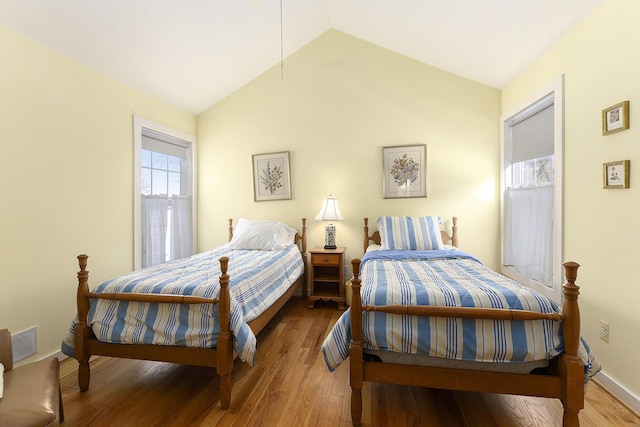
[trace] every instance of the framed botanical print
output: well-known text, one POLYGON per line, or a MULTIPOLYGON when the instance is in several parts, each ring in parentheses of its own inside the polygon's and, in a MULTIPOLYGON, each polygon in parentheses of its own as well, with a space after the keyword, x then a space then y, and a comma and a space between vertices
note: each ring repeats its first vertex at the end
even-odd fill
POLYGON ((427 197, 426 188, 426 144, 415 145, 383 147, 383 198, 400 198, 423 197, 427 197))
POLYGON ((608 189, 620 189, 629 188, 630 160, 622 160, 613 162, 603 163, 603 188, 608 189))
POLYGON ((603 135, 607 135, 624 130, 629 128, 629 101, 624 101, 602 111, 602 131, 603 135))
POLYGON ((279 152, 275 153, 256 154, 252 156, 253 162, 254 201, 286 200, 291 198, 290 172, 289 161, 289 152, 279 152))

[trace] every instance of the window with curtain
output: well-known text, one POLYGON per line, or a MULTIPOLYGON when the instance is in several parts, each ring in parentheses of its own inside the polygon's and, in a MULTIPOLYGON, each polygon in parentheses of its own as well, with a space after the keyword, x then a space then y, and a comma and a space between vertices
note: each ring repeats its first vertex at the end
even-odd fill
POLYGON ((542 109, 524 117, 515 118, 508 123, 511 139, 511 156, 505 163, 504 230, 503 264, 514 268, 518 272, 548 287, 552 283, 553 203, 553 105, 547 106, 543 104, 542 109))
POLYGON ((137 242, 136 268, 150 266, 189 256, 194 253, 194 237, 193 163, 192 142, 144 126, 136 122, 136 132, 140 132, 136 149, 138 153, 136 164, 137 187, 136 191, 139 195, 139 225, 136 232, 138 236, 137 242))
POLYGON ((561 298, 562 184, 561 176, 562 164, 562 102, 558 90, 554 90, 515 112, 503 115, 502 154, 503 161, 502 182, 502 273, 540 291, 547 296, 559 302, 561 298))

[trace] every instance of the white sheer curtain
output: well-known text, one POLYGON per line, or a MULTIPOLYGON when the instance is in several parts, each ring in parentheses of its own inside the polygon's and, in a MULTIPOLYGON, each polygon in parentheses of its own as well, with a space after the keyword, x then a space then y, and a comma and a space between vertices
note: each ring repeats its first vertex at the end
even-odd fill
POLYGON ((551 286, 553 275, 552 259, 553 227, 553 185, 505 190, 505 197, 504 251, 503 258, 505 265, 511 265, 519 272, 547 286, 551 286))
POLYGON ((185 196, 173 195, 171 198, 171 215, 170 258, 171 260, 183 258, 192 255, 193 248, 192 227, 191 196, 185 196))
POLYGON ((168 200, 167 196, 146 195, 142 195, 141 211, 142 229, 142 248, 143 252, 142 257, 142 267, 146 267, 162 263, 166 261, 167 211, 168 213, 168 200))

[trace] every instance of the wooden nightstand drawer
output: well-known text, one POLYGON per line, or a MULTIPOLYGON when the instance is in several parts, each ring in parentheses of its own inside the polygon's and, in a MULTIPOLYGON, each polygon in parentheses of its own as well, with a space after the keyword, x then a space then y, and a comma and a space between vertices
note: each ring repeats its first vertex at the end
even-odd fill
POLYGON ((315 254, 311 253, 311 259, 312 265, 330 265, 337 266, 341 264, 342 254, 315 254))

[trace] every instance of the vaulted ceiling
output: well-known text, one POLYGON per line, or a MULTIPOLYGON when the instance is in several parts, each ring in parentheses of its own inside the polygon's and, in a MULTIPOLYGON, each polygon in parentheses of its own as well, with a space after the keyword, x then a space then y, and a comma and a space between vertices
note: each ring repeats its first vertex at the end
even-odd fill
POLYGON ((431 65, 484 84, 500 89, 595 9, 604 0, 266 0, 0 0, 0 25, 10 28, 104 73, 139 89, 189 113, 198 114, 252 80, 328 30, 335 29, 431 65))

